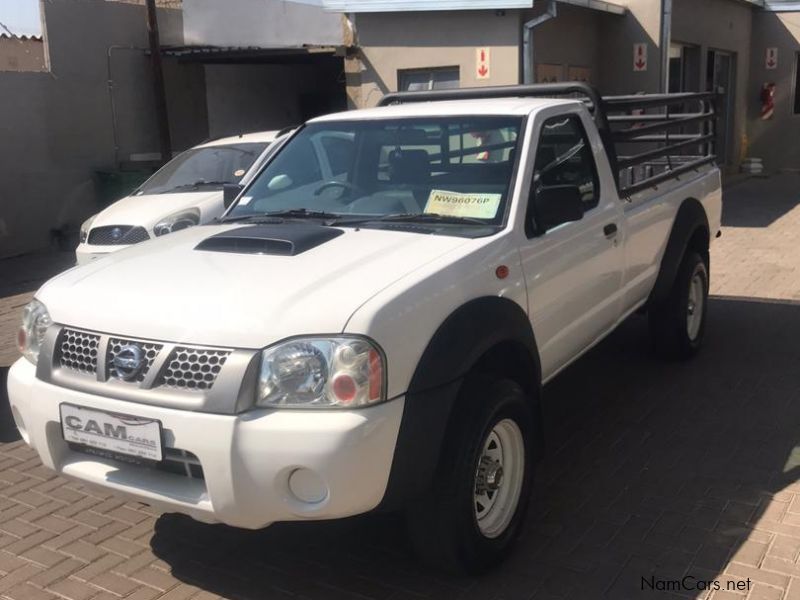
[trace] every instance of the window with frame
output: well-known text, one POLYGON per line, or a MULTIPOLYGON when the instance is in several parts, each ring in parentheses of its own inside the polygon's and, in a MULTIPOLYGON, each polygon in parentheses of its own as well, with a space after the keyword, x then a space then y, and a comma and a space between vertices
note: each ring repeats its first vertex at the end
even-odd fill
POLYGON ((586 212, 598 206, 600 195, 599 179, 593 152, 581 120, 577 115, 553 117, 544 123, 537 148, 533 179, 534 193, 538 193, 543 188, 568 185, 578 187, 586 212))
POLYGON ((420 91, 446 89, 456 89, 460 87, 460 72, 458 67, 448 67, 442 68, 403 70, 398 71, 398 91, 420 91))

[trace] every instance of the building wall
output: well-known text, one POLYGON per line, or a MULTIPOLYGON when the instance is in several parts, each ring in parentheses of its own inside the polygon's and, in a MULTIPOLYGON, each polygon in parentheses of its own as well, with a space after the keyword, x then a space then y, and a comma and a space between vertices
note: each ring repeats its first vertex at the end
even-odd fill
MULTIPOLYGON (((557 17, 546 22, 533 29, 532 35, 534 51, 534 76, 536 81, 552 80, 553 74, 560 73, 559 82, 575 79, 574 75, 585 72, 589 74, 588 82, 600 85, 601 77, 600 70, 601 56, 599 52, 601 42, 600 33, 602 22, 608 19, 616 19, 625 18, 563 4, 558 6, 557 17), (565 35, 569 36, 570 44, 564 44, 565 35)), ((522 21, 526 22, 543 12, 543 10, 522 12, 522 21)))
POLYGON ((598 49, 601 89, 604 94, 613 95, 639 92, 656 93, 660 91, 662 82, 660 36, 662 20, 660 0, 617 0, 617 3, 627 6, 628 12, 623 17, 602 19, 599 35, 600 41, 598 49), (633 62, 634 44, 647 44, 648 54, 648 65, 646 71, 634 71, 633 62))
MULTIPOLYGON (((84 218, 97 211, 95 170, 116 168, 118 161, 128 160, 132 154, 157 152, 159 147, 153 109, 149 62, 143 50, 147 43, 143 6, 100 0, 51 0, 43 2, 46 40, 50 63, 50 72, 28 73, 0 72, 0 129, 3 133, 3 143, 0 147, 0 258, 46 247, 51 241, 50 230, 70 225, 76 228, 84 218), (117 117, 112 119, 108 81, 110 67, 117 117), (119 148, 115 153, 114 132, 116 128, 119 148)), ((164 40, 180 40, 180 13, 159 10, 159 19, 164 40)), ((194 101, 187 95, 173 99, 177 106, 189 105, 194 101)))
POLYGON ((47 69, 46 65, 43 40, 39 38, 28 38, 10 37, 6 35, 0 35, 0 71, 43 71, 47 69))
POLYGON ((798 54, 800 50, 800 12, 759 12, 754 15, 750 80, 746 90, 749 102, 748 119, 749 155, 762 158, 767 171, 775 171, 783 169, 800 170, 800 115, 794 114, 795 91, 800 83, 796 81, 798 54), (760 93, 762 85, 768 82, 776 83, 775 109, 773 119, 765 121, 760 118, 760 93), (766 51, 768 47, 778 47, 778 67, 773 70, 766 69, 766 51))
POLYGON ((397 90, 399 70, 459 66, 461 87, 471 87, 483 85, 504 85, 518 83, 520 75, 521 24, 519 11, 507 11, 501 12, 477 10, 454 12, 450 11, 358 14, 355 18, 358 44, 361 49, 361 56, 348 61, 348 95, 352 104, 359 107, 374 106, 385 93, 397 90), (491 51, 490 79, 477 79, 476 66, 476 51, 477 47, 489 47, 491 51))
POLYGON ((706 90, 707 60, 708 50, 726 51, 735 54, 735 80, 734 84, 735 100, 731 133, 733 138, 729 141, 728 156, 728 166, 737 167, 747 150, 747 139, 745 135, 747 107, 752 100, 749 95, 750 60, 753 7, 728 0, 673 0, 672 41, 697 46, 700 50, 700 90, 706 90))

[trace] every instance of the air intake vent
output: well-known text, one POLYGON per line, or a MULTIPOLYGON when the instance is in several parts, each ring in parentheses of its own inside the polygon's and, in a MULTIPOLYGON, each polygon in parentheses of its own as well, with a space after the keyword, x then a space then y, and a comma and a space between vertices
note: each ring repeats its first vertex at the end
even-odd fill
POLYGON ((205 251, 286 256, 294 256, 327 242, 343 234, 343 230, 313 224, 301 223, 288 223, 277 225, 244 227, 227 231, 208 238, 199 243, 195 249, 205 251))

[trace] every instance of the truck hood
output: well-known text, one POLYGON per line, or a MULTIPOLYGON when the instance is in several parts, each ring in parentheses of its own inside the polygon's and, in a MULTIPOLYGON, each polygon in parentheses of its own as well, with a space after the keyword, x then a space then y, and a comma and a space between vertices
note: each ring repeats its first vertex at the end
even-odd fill
POLYGON ((216 199, 220 205, 218 213, 222 213, 222 203, 223 193, 219 190, 210 191, 130 196, 121 199, 97 214, 91 227, 115 225, 129 225, 140 226, 150 229, 163 218, 179 211, 195 207, 201 207, 201 212, 205 212, 202 208, 209 202, 213 204, 216 199))
POLYGON ((238 238, 249 225, 212 225, 191 228, 119 251, 89 264, 73 268, 46 283, 36 295, 47 306, 54 322, 84 329, 136 338, 236 348, 260 348, 287 337, 305 334, 328 334, 342 332, 352 314, 375 294, 426 263, 471 242, 464 238, 397 231, 345 228, 335 230, 335 238, 325 234, 310 245, 299 244, 295 255, 260 254, 212 245, 207 242, 238 238))

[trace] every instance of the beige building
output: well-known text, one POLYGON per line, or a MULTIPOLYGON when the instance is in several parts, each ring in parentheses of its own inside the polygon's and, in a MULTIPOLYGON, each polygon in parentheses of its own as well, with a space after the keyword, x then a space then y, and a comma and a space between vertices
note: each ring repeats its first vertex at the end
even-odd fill
POLYGON ((734 171, 746 156, 763 157, 768 170, 800 168, 800 106, 797 77, 800 30, 800 2, 775 0, 557 0, 447 2, 458 10, 439 10, 445 3, 420 0, 323 0, 327 8, 346 11, 353 42, 358 49, 346 62, 348 98, 353 106, 373 106, 384 93, 401 89, 427 89, 573 80, 589 81, 606 94, 617 94, 716 90, 720 93, 717 147, 720 163, 734 171), (772 121, 760 121, 760 91, 763 81, 777 80, 777 105, 772 121), (772 45, 779 46, 779 68, 765 73, 764 55, 772 45))

